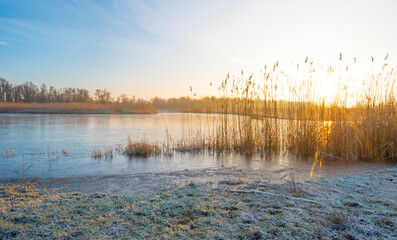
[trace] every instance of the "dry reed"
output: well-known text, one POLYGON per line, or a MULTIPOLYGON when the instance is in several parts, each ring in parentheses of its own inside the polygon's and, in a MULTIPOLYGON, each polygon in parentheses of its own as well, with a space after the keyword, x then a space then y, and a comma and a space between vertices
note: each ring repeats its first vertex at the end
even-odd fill
POLYGON ((139 142, 132 141, 130 137, 128 137, 127 142, 127 144, 125 148, 124 154, 131 157, 137 156, 138 157, 143 157, 156 156, 161 154, 161 148, 158 146, 154 144, 150 144, 145 140, 143 140, 139 142))
POLYGON ((101 159, 102 157, 102 152, 99 148, 93 147, 91 153, 91 157, 95 159, 101 159))
POLYGON ((246 77, 242 71, 240 76, 227 76, 218 89, 222 97, 212 99, 212 105, 207 107, 220 114, 212 116, 212 127, 206 131, 187 129, 188 134, 176 143, 176 151, 188 151, 209 150, 218 152, 233 151, 248 153, 279 154, 288 153, 313 156, 317 153, 319 157, 349 160, 386 160, 397 161, 397 82, 395 70, 385 62, 381 70, 364 76, 358 75, 354 71, 354 66, 346 67, 341 58, 338 72, 333 67, 323 68, 306 59, 304 64, 298 65, 288 74, 279 69, 278 61, 272 68, 264 67, 262 80, 254 80, 253 75, 246 77), (326 98, 327 92, 334 90, 333 96, 326 98))

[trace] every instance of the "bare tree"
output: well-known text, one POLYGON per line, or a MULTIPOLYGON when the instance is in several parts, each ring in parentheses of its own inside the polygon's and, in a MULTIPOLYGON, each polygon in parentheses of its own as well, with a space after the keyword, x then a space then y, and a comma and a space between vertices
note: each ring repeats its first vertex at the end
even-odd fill
POLYGON ((91 100, 91 98, 88 90, 79 88, 75 90, 75 96, 74 101, 77 102, 90 102, 91 100))
POLYGON ((121 97, 121 103, 125 104, 130 103, 130 100, 126 94, 121 94, 120 99, 121 97))
POLYGON ((105 89, 101 90, 100 89, 96 89, 95 95, 96 101, 103 104, 107 103, 111 101, 111 92, 110 92, 105 89))
POLYGON ((48 90, 46 84, 43 83, 40 87, 40 90, 39 95, 37 100, 39 101, 37 102, 48 102, 48 90))
POLYGON ((0 78, 0 101, 6 102, 4 101, 11 102, 13 101, 12 96, 12 84, 7 81, 6 79, 2 78, 0 78))
POLYGON ((57 97, 58 93, 57 89, 55 89, 52 85, 49 89, 48 95, 49 102, 55 102, 57 101, 57 97))
POLYGON ((31 82, 27 82, 22 85, 22 95, 25 102, 33 102, 37 100, 36 98, 37 96, 38 91, 38 87, 34 84, 31 82))
MULTIPOLYGON (((15 85, 12 84, 5 79, 0 77, 0 102, 38 102, 42 103, 47 102, 58 102, 62 103, 67 102, 92 102, 93 98, 92 97, 87 89, 79 88, 67 88, 57 89, 51 85, 48 89, 47 84, 43 84, 39 87, 31 82, 26 82, 20 85, 15 84, 15 85)), ((111 101, 110 92, 106 90, 99 90, 95 95, 98 102, 102 103, 106 103, 111 101)))
POLYGON ((17 85, 13 87, 12 92, 12 97, 14 102, 21 102, 22 100, 22 87, 21 85, 17 85))

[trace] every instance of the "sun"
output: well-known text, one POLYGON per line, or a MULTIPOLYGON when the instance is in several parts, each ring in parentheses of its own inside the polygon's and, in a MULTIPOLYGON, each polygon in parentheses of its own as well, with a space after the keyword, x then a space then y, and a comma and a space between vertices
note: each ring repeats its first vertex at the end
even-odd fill
POLYGON ((319 83, 318 87, 317 88, 319 100, 325 100, 323 101, 327 104, 329 104, 335 101, 338 93, 338 87, 335 81, 331 78, 323 78, 319 83))

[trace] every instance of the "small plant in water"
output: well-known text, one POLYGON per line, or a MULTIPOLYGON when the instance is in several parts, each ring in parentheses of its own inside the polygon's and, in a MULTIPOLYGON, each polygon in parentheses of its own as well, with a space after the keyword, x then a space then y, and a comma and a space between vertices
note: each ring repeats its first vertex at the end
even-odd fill
POLYGON ((18 175, 23 176, 21 177, 25 180, 27 187, 32 187, 34 182, 37 181, 37 177, 32 179, 26 176, 26 172, 31 168, 34 166, 35 161, 32 159, 28 160, 24 159, 21 161, 16 161, 17 165, 18 163, 19 169, 17 170, 12 171, 18 175))
POLYGON ((50 150, 49 146, 47 144, 47 151, 48 161, 50 165, 51 166, 55 161, 59 160, 60 155, 59 152, 54 153, 53 154, 50 150))
POLYGON ((116 144, 115 147, 115 151, 119 154, 121 154, 122 153, 124 149, 123 144, 116 144))
POLYGON ((95 147, 93 147, 91 153, 91 157, 97 159, 103 158, 102 157, 102 153, 100 149, 95 147))
POLYGON ((5 148, 2 152, 2 154, 3 158, 14 157, 15 155, 15 149, 11 146, 7 146, 9 147, 5 147, 5 148))
POLYGON ((68 154, 65 148, 62 148, 62 152, 63 156, 68 156, 68 154))
POLYGON ((112 159, 113 157, 113 148, 110 146, 105 150, 104 155, 106 159, 112 159))

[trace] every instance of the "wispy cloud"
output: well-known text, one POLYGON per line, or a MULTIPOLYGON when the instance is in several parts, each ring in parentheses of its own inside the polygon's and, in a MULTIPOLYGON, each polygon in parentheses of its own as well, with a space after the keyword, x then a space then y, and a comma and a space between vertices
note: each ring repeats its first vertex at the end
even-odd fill
POLYGON ((4 41, 0 41, 0 45, 8 45, 8 43, 4 41))

